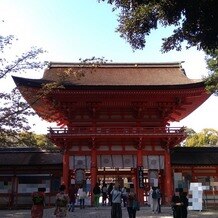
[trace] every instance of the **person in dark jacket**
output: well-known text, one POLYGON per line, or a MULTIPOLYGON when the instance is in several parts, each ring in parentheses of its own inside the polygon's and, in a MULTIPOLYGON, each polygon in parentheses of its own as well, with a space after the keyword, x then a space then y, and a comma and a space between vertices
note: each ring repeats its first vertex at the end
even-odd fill
POLYGON ((180 196, 182 203, 182 218, 187 218, 188 212, 187 207, 188 209, 188 202, 187 193, 185 192, 180 193, 181 196, 180 196))
POLYGON ((109 198, 109 205, 112 206, 112 196, 111 192, 113 189, 113 183, 110 183, 108 187, 108 190, 107 190, 109 198))
POLYGON ((172 203, 173 217, 176 218, 187 218, 187 211, 188 203, 188 199, 182 189, 177 189, 175 193, 172 198, 172 203))
POLYGON ((129 217, 130 218, 136 218, 136 214, 137 208, 135 208, 134 202, 137 202, 136 194, 132 191, 130 193, 130 189, 127 189, 127 209, 129 217))
POLYGON ((75 208, 75 204, 76 200, 77 190, 75 184, 71 184, 70 188, 69 189, 69 196, 70 202, 69 206, 68 211, 73 212, 75 208))
POLYGON ((101 192, 101 190, 98 183, 97 182, 94 188, 93 187, 94 201, 94 205, 95 207, 99 207, 99 200, 101 192))
POLYGON ((161 213, 161 202, 162 198, 161 200, 162 195, 158 186, 157 190, 158 204, 158 213, 161 213))

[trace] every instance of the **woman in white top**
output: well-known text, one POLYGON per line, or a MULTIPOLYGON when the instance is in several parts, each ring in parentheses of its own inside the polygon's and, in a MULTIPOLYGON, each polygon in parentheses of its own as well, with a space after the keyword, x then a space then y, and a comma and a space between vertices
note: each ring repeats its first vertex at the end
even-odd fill
POLYGON ((83 188, 83 186, 79 186, 81 187, 79 188, 77 193, 79 198, 80 205, 80 209, 86 208, 85 207, 85 201, 86 193, 83 188))

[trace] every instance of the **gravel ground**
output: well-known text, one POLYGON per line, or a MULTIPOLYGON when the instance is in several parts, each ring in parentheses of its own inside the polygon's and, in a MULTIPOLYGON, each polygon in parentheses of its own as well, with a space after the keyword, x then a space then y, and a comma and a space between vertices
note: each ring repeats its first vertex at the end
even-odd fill
MULTIPOLYGON (((110 218, 110 207, 105 206, 107 207, 101 207, 97 208, 91 207, 87 207, 83 209, 76 208, 74 212, 69 212, 67 216, 67 218, 73 217, 76 218, 110 218)), ((157 217, 168 218, 172 218, 172 213, 171 208, 167 207, 163 207, 162 209, 162 213, 158 214, 153 214, 150 209, 149 207, 142 207, 137 213, 137 218, 152 218, 157 217)), ((11 217, 18 218, 30 218, 30 210, 0 210, 0 218, 7 218, 11 217)), ((218 218, 218 210, 212 210, 207 209, 209 210, 199 211, 188 211, 188 218, 218 218)), ((52 214, 54 213, 54 208, 49 208, 44 210, 44 214, 43 218, 49 218, 56 217, 52 214)), ((127 208, 122 208, 123 214, 123 218, 127 218, 128 216, 126 209, 127 208)))

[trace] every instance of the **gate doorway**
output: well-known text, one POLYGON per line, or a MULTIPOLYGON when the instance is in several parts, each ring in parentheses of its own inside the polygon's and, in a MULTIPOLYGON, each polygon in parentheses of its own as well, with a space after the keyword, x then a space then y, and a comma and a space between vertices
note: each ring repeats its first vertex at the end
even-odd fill
MULTIPOLYGON (((97 180, 96 180, 99 184, 101 189, 104 183, 107 187, 108 188, 110 184, 114 185, 117 181, 120 186, 121 190, 124 187, 128 189, 132 188, 136 194, 141 196, 142 201, 140 202, 144 205, 149 205, 150 203, 149 199, 150 191, 151 187, 153 183, 149 177, 150 177, 151 172, 147 169, 143 169, 143 187, 139 187, 139 181, 137 168, 98 168, 97 173, 97 180)), ((76 177, 76 171, 70 171, 70 178, 71 184, 75 182, 78 188, 80 185, 84 186, 87 193, 88 199, 89 197, 90 199, 92 194, 91 181, 91 174, 89 170, 84 170, 83 179, 81 184, 77 184, 75 177, 76 177)), ((158 186, 159 186, 161 191, 163 191, 163 171, 156 171, 157 178, 158 182, 158 186)), ((100 203, 102 203, 102 199, 100 199, 100 203)), ((89 199, 88 202, 92 201, 89 199)), ((153 174, 154 170, 152 170, 153 174)))

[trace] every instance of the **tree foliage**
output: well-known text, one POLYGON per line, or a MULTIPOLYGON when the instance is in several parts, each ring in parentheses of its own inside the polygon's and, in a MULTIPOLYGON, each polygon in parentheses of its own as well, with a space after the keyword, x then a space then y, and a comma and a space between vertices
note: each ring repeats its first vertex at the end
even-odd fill
MULTIPOLYGON (((12 91, 9 87, 7 90, 0 89, 0 141, 3 146, 8 143, 11 143, 9 139, 13 137, 17 138, 17 132, 30 130, 28 119, 29 116, 34 115, 34 111, 30 107, 27 102, 23 99, 19 91, 15 87, 12 91)), ((16 74, 30 70, 36 70, 41 69, 46 65, 38 60, 39 55, 45 52, 40 48, 33 47, 29 50, 19 55, 14 55, 13 57, 5 55, 8 50, 13 50, 13 46, 16 46, 15 41, 15 37, 12 35, 6 36, 0 35, 0 84, 7 82, 13 83, 8 77, 16 74)))
POLYGON ((214 129, 206 128, 207 129, 203 129, 201 132, 197 133, 192 132, 191 134, 188 134, 188 136, 184 143, 184 146, 191 147, 200 147, 207 146, 211 147, 218 146, 218 131, 214 129))
POLYGON ((106 2, 113 5, 113 10, 118 9, 119 13, 118 18, 118 25, 117 30, 122 38, 129 42, 133 49, 143 49, 146 44, 146 37, 150 35, 151 31, 156 29, 160 26, 165 27, 171 26, 174 27, 173 33, 168 37, 163 39, 162 52, 167 52, 174 49, 181 51, 183 42, 186 42, 186 49, 195 46, 200 50, 204 50, 207 55, 207 59, 208 67, 211 73, 206 80, 207 89, 209 92, 217 94, 218 90, 217 56, 218 42, 218 5, 217 0, 141 0, 99 0, 99 2, 106 2))
POLYGON ((172 35, 167 38, 163 39, 163 43, 162 50, 165 52, 172 50, 172 49, 181 50, 181 43, 186 40, 187 44, 187 47, 196 46, 200 49, 207 50, 213 50, 218 48, 218 26, 217 22, 218 14, 217 15, 218 5, 216 0, 182 0, 184 1, 176 0, 98 0, 101 1, 105 1, 114 6, 114 10, 119 8, 119 25, 117 29, 121 36, 129 42, 133 49, 143 49, 147 41, 145 37, 149 35, 153 29, 157 29, 158 25, 165 27, 170 26, 174 26, 175 28, 172 35))
POLYGON ((1 133, 0 138, 0 143, 1 147, 32 147, 39 148, 47 150, 56 150, 57 148, 48 138, 46 135, 31 133, 33 132, 18 132, 20 133, 15 133, 12 135, 5 135, 7 134, 6 132, 3 136, 1 133))
POLYGON ((212 51, 207 51, 207 57, 206 59, 208 68, 210 72, 210 73, 207 79, 206 78, 206 83, 208 91, 212 93, 215 93, 215 95, 218 95, 218 49, 214 50, 216 51, 210 52, 212 51))

